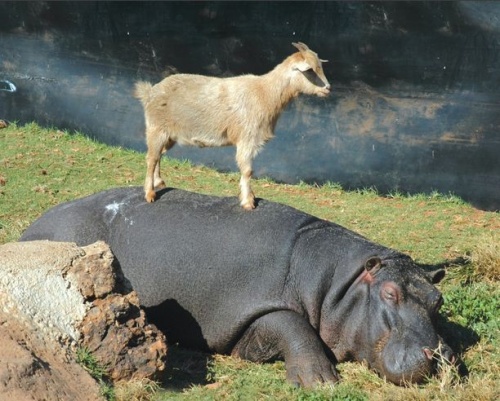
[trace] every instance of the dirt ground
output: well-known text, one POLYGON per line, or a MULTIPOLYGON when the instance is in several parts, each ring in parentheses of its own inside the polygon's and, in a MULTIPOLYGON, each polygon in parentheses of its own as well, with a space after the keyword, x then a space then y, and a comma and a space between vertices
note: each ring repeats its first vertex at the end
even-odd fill
POLYGON ((55 348, 50 342, 46 342, 42 336, 38 335, 35 328, 8 315, 0 309, 0 401, 31 401, 35 400, 66 401, 97 401, 102 399, 98 384, 82 367, 55 348))

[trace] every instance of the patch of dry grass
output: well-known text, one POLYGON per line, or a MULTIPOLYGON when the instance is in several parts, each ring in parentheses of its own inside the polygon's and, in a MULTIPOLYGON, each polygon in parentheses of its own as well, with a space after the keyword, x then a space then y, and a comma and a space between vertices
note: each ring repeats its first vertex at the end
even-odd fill
POLYGON ((120 382, 115 384, 114 389, 114 397, 115 401, 148 401, 152 399, 155 394, 159 391, 160 385, 157 383, 147 379, 143 379, 141 380, 133 380, 125 382, 120 382))
POLYGON ((473 265, 474 269, 474 273, 478 278, 480 280, 485 280, 492 283, 500 281, 500 234, 497 232, 486 234, 477 239, 476 245, 473 248, 468 258, 473 265))

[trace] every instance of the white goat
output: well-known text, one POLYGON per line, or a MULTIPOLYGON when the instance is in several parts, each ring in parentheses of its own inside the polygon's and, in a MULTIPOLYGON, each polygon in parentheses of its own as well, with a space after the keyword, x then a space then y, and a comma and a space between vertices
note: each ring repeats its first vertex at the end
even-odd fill
POLYGON ((261 76, 247 75, 224 78, 187 74, 178 74, 167 77, 155 85, 142 81, 136 82, 134 96, 141 100, 145 113, 147 152, 147 170, 144 188, 146 202, 153 202, 156 196, 154 188, 165 188, 165 183, 160 176, 160 156, 178 143, 182 145, 195 145, 201 147, 236 146, 236 161, 241 173, 240 186, 240 201, 243 208, 250 210, 255 207, 255 199, 250 184, 252 173, 252 161, 264 144, 274 136, 274 128, 281 112, 290 101, 301 93, 323 97, 330 93, 330 85, 323 72, 321 59, 303 43, 291 43, 300 51, 291 55, 269 72, 261 76))

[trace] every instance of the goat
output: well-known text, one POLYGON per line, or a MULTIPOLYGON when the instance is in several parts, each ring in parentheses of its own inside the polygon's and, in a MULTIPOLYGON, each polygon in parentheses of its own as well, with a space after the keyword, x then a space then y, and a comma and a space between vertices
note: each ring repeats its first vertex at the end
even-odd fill
POLYGON ((147 152, 147 169, 144 187, 146 202, 153 202, 156 196, 154 188, 165 188, 165 183, 160 174, 160 156, 177 144, 204 147, 236 146, 236 161, 241 174, 240 183, 240 205, 247 210, 255 208, 255 197, 250 185, 252 173, 252 162, 265 143, 274 136, 274 129, 280 114, 286 105, 301 93, 323 97, 328 96, 330 92, 330 85, 322 70, 322 63, 328 61, 319 59, 317 54, 308 48, 303 42, 291 43, 300 51, 291 55, 269 72, 261 76, 249 75, 223 78, 189 74, 179 74, 171 75, 155 85, 142 81, 136 82, 134 94, 142 103, 145 114, 147 152))

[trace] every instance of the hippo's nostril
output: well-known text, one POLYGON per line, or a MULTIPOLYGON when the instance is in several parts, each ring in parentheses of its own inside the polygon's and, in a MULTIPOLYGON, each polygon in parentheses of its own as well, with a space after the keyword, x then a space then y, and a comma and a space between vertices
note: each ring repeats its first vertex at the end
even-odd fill
POLYGON ((440 345, 437 349, 433 350, 427 347, 423 347, 422 350, 424 353, 426 358, 431 361, 435 361, 438 363, 442 363, 454 365, 457 363, 457 357, 449 347, 445 345, 440 345))
POLYGON ((444 358, 446 362, 450 363, 451 365, 455 365, 457 361, 457 358, 455 354, 450 350, 445 350, 445 352, 443 352, 443 358, 444 358))
POLYGON ((432 360, 433 360, 434 356, 434 352, 430 349, 424 346, 423 351, 427 359, 432 360))
POLYGON ((451 348, 446 344, 441 342, 439 348, 440 353, 441 361, 447 363, 454 365, 457 363, 457 358, 455 354, 451 348))

